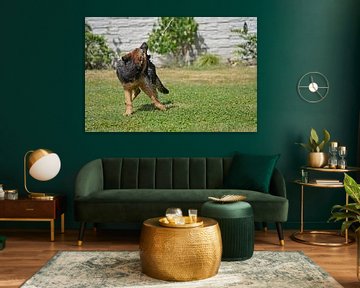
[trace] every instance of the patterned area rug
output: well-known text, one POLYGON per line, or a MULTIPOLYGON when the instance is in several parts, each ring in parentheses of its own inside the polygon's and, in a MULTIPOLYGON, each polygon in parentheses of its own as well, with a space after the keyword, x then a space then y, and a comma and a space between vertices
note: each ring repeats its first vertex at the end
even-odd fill
POLYGON ((63 251, 57 253, 43 268, 20 287, 27 288, 59 288, 63 287, 82 288, 97 287, 106 288, 111 287, 168 288, 179 287, 183 288, 242 287, 253 287, 260 288, 265 287, 308 288, 337 288, 342 286, 301 252, 281 252, 255 251, 251 259, 244 261, 222 262, 218 274, 213 277, 204 280, 185 282, 170 282, 153 279, 141 273, 139 251, 63 251))

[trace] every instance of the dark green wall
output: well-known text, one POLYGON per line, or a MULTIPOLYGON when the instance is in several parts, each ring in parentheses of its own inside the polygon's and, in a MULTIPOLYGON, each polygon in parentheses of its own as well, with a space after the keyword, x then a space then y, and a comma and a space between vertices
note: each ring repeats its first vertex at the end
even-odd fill
MULTIPOLYGON (((30 180, 29 185, 33 190, 67 194, 68 200, 67 227, 77 227, 72 216, 72 200, 74 179, 79 168, 88 161, 97 157, 116 156, 216 156, 231 155, 234 150, 255 153, 282 153, 278 166, 286 177, 290 202, 289 221, 286 227, 298 227, 299 188, 290 182, 299 174, 299 167, 305 163, 306 153, 293 142, 306 141, 311 127, 321 130, 326 127, 335 139, 348 147, 349 153, 348 160, 350 165, 356 165, 357 134, 360 103, 358 94, 359 88, 360 2, 355 0, 290 0, 176 1, 121 1, 117 0, 83 1, 7 0, 0 3, 1 42, 0 47, 1 64, 0 181, 7 188, 23 188, 23 155, 27 150, 43 147, 57 151, 62 161, 62 169, 56 178, 44 184, 30 180), (258 133, 84 133, 84 120, 83 22, 85 16, 257 16, 258 22, 258 133), (328 97, 320 104, 309 104, 300 99, 296 92, 296 85, 301 75, 310 71, 319 71, 327 75, 331 87, 328 97)), ((310 190, 306 195, 307 222, 315 227, 325 227, 331 205, 345 201, 343 191, 310 190)), ((122 105, 122 94, 119 90, 119 105, 122 105)))

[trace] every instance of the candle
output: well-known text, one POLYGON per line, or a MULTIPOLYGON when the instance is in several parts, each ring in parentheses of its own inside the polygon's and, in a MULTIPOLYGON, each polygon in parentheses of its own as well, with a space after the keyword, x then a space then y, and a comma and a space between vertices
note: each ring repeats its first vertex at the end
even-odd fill
POLYGON ((333 148, 337 148, 338 147, 338 143, 336 142, 330 142, 330 147, 333 148))

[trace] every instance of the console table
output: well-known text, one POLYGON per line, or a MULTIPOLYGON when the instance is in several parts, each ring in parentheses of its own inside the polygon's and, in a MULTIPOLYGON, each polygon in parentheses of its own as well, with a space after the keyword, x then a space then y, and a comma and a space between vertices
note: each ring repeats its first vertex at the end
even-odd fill
MULTIPOLYGON (((344 237, 340 233, 332 231, 304 231, 304 187, 329 188, 327 189, 338 188, 343 188, 344 186, 342 182, 328 184, 324 183, 320 184, 313 181, 306 183, 300 180, 296 180, 293 182, 301 186, 300 205, 300 231, 296 232, 291 235, 291 239, 297 242, 311 245, 326 246, 341 246, 349 244, 354 242, 354 238, 350 237, 346 228, 344 237), (315 236, 313 240, 306 240, 300 237, 303 235, 310 235, 314 236, 318 235, 329 235, 343 237, 345 241, 339 242, 320 242, 316 241, 315 236)), ((302 167, 300 168, 310 172, 329 173, 344 173, 360 171, 360 168, 356 167, 348 167, 345 169, 316 168, 308 167, 302 167)), ((346 200, 346 205, 348 204, 349 198, 348 194, 345 192, 346 200)))
POLYGON ((40 200, 28 198, 20 198, 16 200, 0 200, 0 221, 46 221, 50 222, 50 240, 54 242, 55 221, 60 215, 61 221, 61 233, 64 233, 65 197, 63 196, 54 196, 53 199, 45 200, 40 200))

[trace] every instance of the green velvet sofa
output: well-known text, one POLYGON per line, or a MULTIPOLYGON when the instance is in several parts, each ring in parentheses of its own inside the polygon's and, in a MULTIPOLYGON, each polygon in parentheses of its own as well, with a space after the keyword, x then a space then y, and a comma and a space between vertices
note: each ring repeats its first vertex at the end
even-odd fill
POLYGON ((202 158, 198 157, 187 158, 181 157, 175 158, 107 158, 94 160, 84 165, 78 173, 75 183, 74 212, 75 220, 80 222, 78 245, 82 245, 86 223, 141 223, 146 219, 163 215, 168 207, 180 207, 186 214, 188 208, 194 208, 200 210, 202 204, 211 196, 219 197, 229 194, 238 194, 247 196, 246 201, 251 204, 254 214, 254 221, 262 223, 275 222, 279 236, 280 244, 284 245, 284 239, 282 227, 282 223, 287 221, 288 209, 288 200, 286 196, 286 188, 284 178, 277 168, 272 169, 269 179, 268 193, 243 189, 233 189, 226 187, 225 183, 232 166, 233 157, 202 158))

